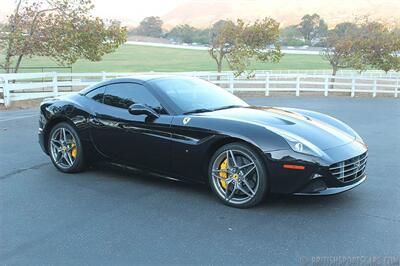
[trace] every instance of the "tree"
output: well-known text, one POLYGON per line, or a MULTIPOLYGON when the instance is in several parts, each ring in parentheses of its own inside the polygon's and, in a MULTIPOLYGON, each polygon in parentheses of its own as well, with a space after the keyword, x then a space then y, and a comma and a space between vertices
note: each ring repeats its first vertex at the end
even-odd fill
POLYGON ((327 25, 324 20, 320 18, 321 17, 317 14, 315 12, 312 16, 308 14, 302 17, 302 19, 299 25, 298 24, 299 30, 302 34, 306 43, 310 45, 312 44, 312 40, 315 38, 322 38, 326 36, 328 28, 327 25))
POLYGON ((211 42, 211 30, 210 28, 207 28, 203 29, 197 29, 196 39, 195 37, 194 42, 196 42, 202 44, 209 45, 211 42))
POLYGON ((328 32, 328 26, 326 22, 322 19, 320 19, 318 27, 315 32, 314 39, 318 39, 318 42, 313 46, 325 46, 325 42, 328 32))
POLYGON ((385 71, 386 73, 391 70, 400 71, 400 35, 394 30, 390 31, 386 25, 378 22, 364 22, 360 28, 361 33, 357 43, 358 49, 363 65, 368 65, 374 68, 385 71))
POLYGON ((356 32, 358 29, 358 25, 354 23, 350 22, 344 22, 336 25, 336 26, 332 32, 335 32, 342 35, 346 35, 346 33, 356 33, 356 32))
POLYGON ((325 43, 326 47, 321 54, 324 59, 327 60, 332 67, 332 75, 336 75, 338 69, 343 68, 354 67, 361 68, 361 59, 360 59, 356 44, 357 44, 357 39, 359 35, 359 30, 356 24, 344 22, 344 23, 337 24, 335 28, 329 31, 325 43))
POLYGON ((193 27, 187 24, 183 24, 185 25, 179 25, 173 28, 167 35, 169 37, 170 37, 179 42, 188 43, 192 43, 196 37, 196 29, 193 27))
POLYGON ((400 59, 399 55, 400 47, 400 35, 394 30, 391 31, 382 23, 366 21, 357 25, 349 22, 338 24, 333 30, 329 31, 326 42, 327 46, 321 55, 331 64, 334 76, 339 68, 353 68, 362 71, 369 67, 382 70, 386 72, 391 70, 400 71, 400 59))
POLYGON ((0 38, 0 46, 4 51, 5 56, 3 62, 0 66, 8 73, 13 68, 14 72, 18 72, 21 62, 24 57, 40 56, 46 56, 52 58, 62 65, 72 64, 80 58, 82 58, 92 61, 100 61, 103 55, 112 52, 124 42, 126 38, 126 29, 120 26, 118 22, 114 21, 105 22, 99 18, 94 18, 90 16, 90 11, 94 8, 89 0, 59 0, 47 1, 43 0, 34 2, 18 0, 14 13, 8 17, 8 21, 5 26, 4 33, 0 38))
POLYGON ((161 37, 162 33, 163 33, 162 28, 163 22, 160 18, 160 17, 151 16, 145 18, 141 21, 139 26, 137 27, 135 31, 137 35, 140 35, 152 37, 161 37))
POLYGON ((301 46, 305 44, 304 40, 303 42, 303 37, 299 29, 296 25, 292 25, 284 28, 280 30, 280 38, 282 45, 295 46, 301 46))
POLYGON ((228 62, 229 67, 234 70, 236 75, 243 73, 249 66, 252 58, 263 62, 267 61, 278 62, 282 55, 280 50, 279 37, 279 24, 274 19, 266 18, 262 20, 258 20, 251 25, 239 19, 235 23, 231 21, 219 21, 213 25, 212 31, 211 47, 209 51, 210 55, 215 61, 217 65, 217 71, 221 72, 224 59, 228 62))
POLYGON ((171 31, 166 34, 167 38, 170 38, 178 42, 188 43, 192 43, 209 44, 210 42, 210 29, 198 29, 191 26, 187 24, 182 24, 184 25, 179 25, 174 27, 171 31))

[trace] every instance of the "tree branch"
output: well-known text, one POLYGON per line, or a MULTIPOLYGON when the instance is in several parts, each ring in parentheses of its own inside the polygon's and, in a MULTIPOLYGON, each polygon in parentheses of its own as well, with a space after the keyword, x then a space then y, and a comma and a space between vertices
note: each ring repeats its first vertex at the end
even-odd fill
MULTIPOLYGON (((37 20, 40 14, 57 10, 59 8, 48 8, 39 11, 35 14, 35 18, 34 16, 29 32, 28 37, 29 41, 32 37, 37 24, 37 20)), ((28 48, 29 43, 28 39, 27 41, 26 39, 22 50, 20 55, 18 57, 15 67, 15 73, 18 71, 20 64, 24 55, 25 50, 28 48)))

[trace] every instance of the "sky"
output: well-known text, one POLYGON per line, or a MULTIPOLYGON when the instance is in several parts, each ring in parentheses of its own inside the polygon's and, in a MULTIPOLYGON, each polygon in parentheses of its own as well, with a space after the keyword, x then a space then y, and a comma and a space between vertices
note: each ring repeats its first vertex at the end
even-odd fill
MULTIPOLYGON (((250 20, 252 20, 266 16, 272 17, 283 23, 283 25, 298 23, 302 15, 315 12, 326 18, 327 21, 333 24, 359 16, 363 16, 367 15, 380 20, 387 20, 393 23, 400 24, 400 0, 288 0, 91 0, 95 6, 94 15, 104 18, 121 20, 124 25, 131 26, 136 26, 145 16, 160 16, 164 21, 167 27, 182 23, 192 24, 194 26, 205 27, 219 19, 235 19, 239 17, 250 20)), ((0 21, 4 21, 7 15, 13 10, 16 0, 0 0, 0 21)))
MULTIPOLYGON (((117 18, 121 20, 132 21, 132 22, 139 21, 144 17, 153 15, 157 15, 161 16, 174 8, 187 1, 188 0, 92 0, 95 6, 95 15, 106 18, 117 18)), ((12 11, 15 5, 16 0, 0 0, 0 19, 4 20, 5 16, 12 11)))

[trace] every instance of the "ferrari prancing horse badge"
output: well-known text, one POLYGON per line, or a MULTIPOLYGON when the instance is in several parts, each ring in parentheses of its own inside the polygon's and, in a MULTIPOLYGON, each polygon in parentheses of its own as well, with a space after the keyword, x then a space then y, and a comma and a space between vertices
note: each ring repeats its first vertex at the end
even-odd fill
POLYGON ((189 117, 185 117, 183 120, 183 124, 185 125, 192 119, 189 117))

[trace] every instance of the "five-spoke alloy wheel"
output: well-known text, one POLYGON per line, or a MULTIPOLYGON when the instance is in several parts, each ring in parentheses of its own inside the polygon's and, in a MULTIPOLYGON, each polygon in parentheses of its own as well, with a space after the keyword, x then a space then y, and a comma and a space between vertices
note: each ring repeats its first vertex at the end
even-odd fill
POLYGON ((211 160, 209 172, 209 179, 211 187, 215 193, 225 204, 236 207, 243 208, 251 207, 259 203, 263 198, 267 191, 267 173, 263 161, 254 149, 242 143, 232 143, 224 146, 217 150, 211 160))
POLYGON ((67 123, 63 122, 53 127, 50 133, 49 138, 49 142, 48 144, 50 156, 54 165, 60 170, 68 173, 77 172, 83 170, 84 166, 84 162, 82 146, 79 138, 74 128, 67 123))

